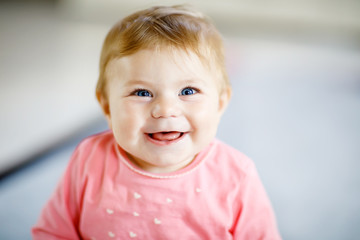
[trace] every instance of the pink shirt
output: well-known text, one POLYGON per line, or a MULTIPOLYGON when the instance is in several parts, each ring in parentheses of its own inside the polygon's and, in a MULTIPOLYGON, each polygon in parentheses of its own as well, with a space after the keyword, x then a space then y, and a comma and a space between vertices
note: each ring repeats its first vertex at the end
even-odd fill
POLYGON ((76 149, 64 175, 55 192, 43 210, 38 222, 32 230, 33 239, 90 239, 94 240, 115 239, 249 239, 280 239, 271 205, 255 169, 253 162, 243 154, 215 139, 206 149, 199 153, 193 162, 182 170, 168 174, 153 174, 145 172, 138 168, 129 161, 125 153, 116 143, 113 134, 109 131, 85 139, 76 149))

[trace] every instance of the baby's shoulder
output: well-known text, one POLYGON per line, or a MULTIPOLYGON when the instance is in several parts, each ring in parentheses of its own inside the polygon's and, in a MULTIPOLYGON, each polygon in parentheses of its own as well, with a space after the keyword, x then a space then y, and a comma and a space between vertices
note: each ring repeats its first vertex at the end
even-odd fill
POLYGON ((106 131, 100 133, 89 136, 82 140, 78 145, 75 150, 73 154, 72 159, 73 164, 84 166, 87 165, 94 165, 100 158, 103 162, 104 159, 113 148, 115 140, 111 131, 106 131))
POLYGON ((231 172, 237 172, 237 173, 241 172, 245 174, 255 169, 255 166, 251 158, 249 157, 245 154, 231 146, 217 139, 215 139, 214 144, 214 152, 213 156, 214 156, 213 160, 216 166, 217 166, 224 169, 224 171, 231 172))
POLYGON ((111 130, 107 130, 96 134, 91 135, 83 139, 78 145, 76 149, 83 150, 88 150, 89 148, 93 149, 94 147, 99 148, 103 147, 109 144, 113 144, 114 140, 114 138, 111 130))

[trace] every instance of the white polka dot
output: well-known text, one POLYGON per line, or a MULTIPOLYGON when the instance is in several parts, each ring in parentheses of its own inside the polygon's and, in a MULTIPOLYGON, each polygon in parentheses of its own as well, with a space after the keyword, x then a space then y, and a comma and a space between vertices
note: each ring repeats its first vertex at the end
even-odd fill
POLYGON ((129 234, 130 237, 133 238, 137 237, 137 234, 133 232, 130 231, 129 234))
POLYGON ((114 213, 114 210, 110 209, 106 209, 106 212, 111 215, 112 214, 114 213))
POLYGON ((135 212, 133 212, 133 214, 135 217, 139 216, 139 213, 135 212))
POLYGON ((166 202, 168 203, 172 203, 174 201, 172 199, 168 198, 166 198, 166 202))
POLYGON ((198 194, 199 193, 202 191, 200 188, 196 188, 195 190, 198 194))
POLYGON ((141 198, 141 195, 139 193, 135 192, 134 194, 134 198, 137 199, 141 198))
POLYGON ((155 224, 160 225, 161 224, 161 220, 160 220, 156 218, 155 217, 154 222, 155 224))
POLYGON ((108 233, 109 237, 114 238, 115 236, 115 234, 113 232, 109 231, 108 233))

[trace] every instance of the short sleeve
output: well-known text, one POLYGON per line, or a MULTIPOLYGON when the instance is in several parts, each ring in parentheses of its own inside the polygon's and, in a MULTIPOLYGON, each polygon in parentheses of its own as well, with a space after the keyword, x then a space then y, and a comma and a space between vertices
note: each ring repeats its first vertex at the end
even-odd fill
POLYGON ((38 240, 65 239, 80 239, 78 231, 80 204, 81 206, 81 196, 84 180, 82 176, 82 155, 83 149, 79 146, 73 154, 65 172, 55 191, 43 209, 37 223, 32 230, 32 235, 34 240, 38 240))
POLYGON ((275 216, 269 199, 263 186, 253 163, 251 162, 248 167, 245 178, 241 187, 241 191, 239 196, 240 206, 236 221, 234 226, 233 233, 234 239, 243 240, 243 239, 262 240, 276 240, 281 239, 277 226, 275 216))

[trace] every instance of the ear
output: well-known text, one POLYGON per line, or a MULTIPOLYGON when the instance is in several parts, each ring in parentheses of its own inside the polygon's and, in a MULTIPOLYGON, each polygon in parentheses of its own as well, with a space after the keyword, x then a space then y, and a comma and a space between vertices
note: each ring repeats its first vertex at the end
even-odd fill
POLYGON ((110 110, 108 98, 102 93, 98 91, 97 90, 96 95, 97 99, 101 107, 106 119, 108 123, 109 128, 112 129, 111 119, 111 115, 110 110))
POLYGON ((222 115, 226 109, 231 98, 232 92, 231 87, 227 87, 220 93, 219 102, 219 113, 222 115))

